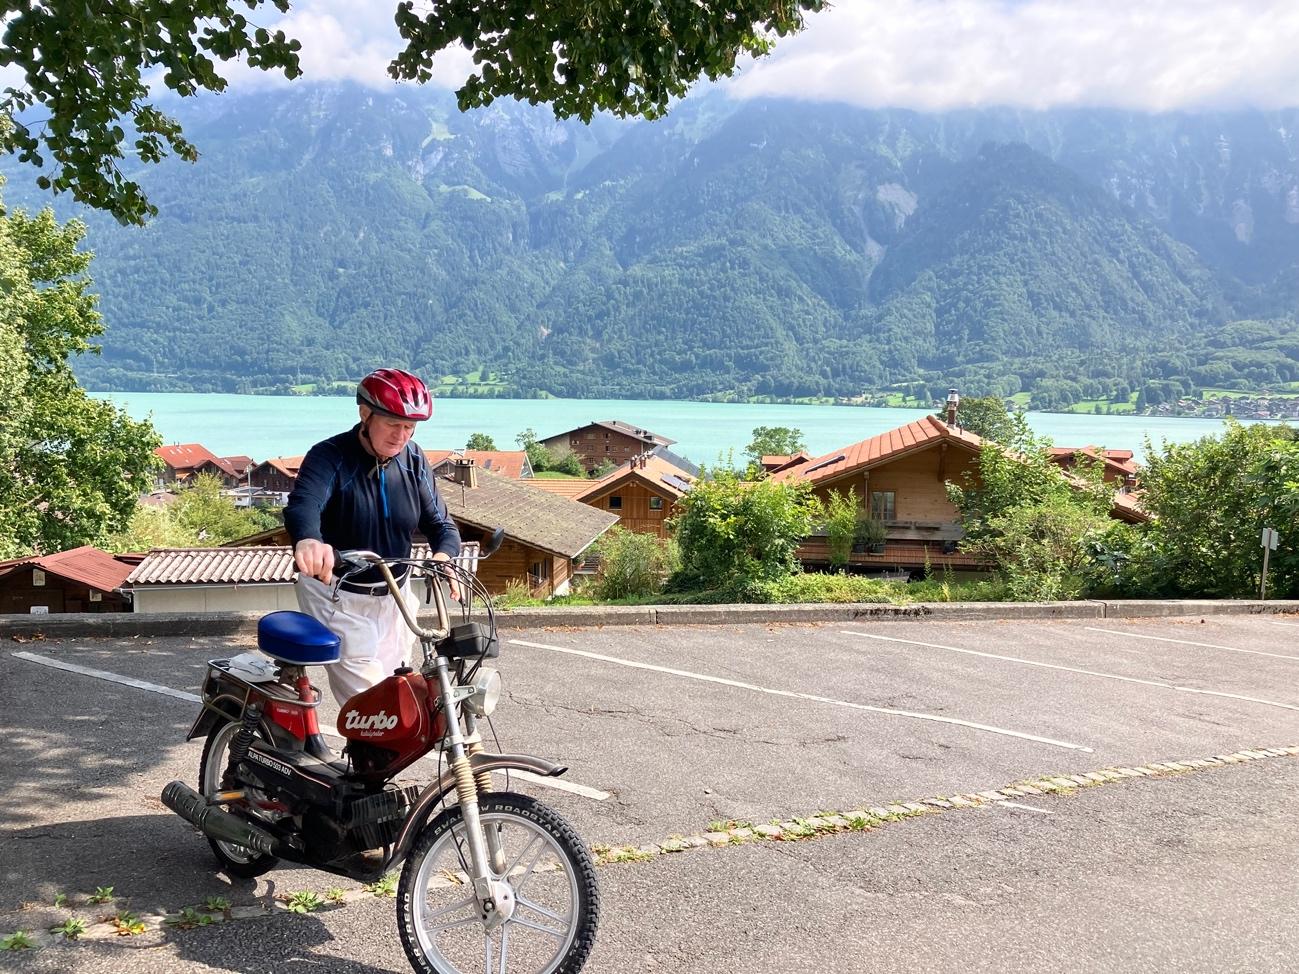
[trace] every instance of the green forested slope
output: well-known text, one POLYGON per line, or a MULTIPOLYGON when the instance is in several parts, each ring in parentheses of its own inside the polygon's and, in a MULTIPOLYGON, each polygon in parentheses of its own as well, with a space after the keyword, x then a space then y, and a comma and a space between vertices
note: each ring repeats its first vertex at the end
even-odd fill
MULTIPOLYGON (((1033 389, 1043 402, 1101 395, 1151 380, 1258 384, 1298 378, 1289 318, 1299 291, 1299 175, 1287 142, 1299 114, 1147 117, 1104 113, 965 112, 934 116, 776 102, 734 103, 715 93, 688 100, 660 123, 556 123, 541 110, 502 104, 464 116, 436 92, 402 89, 393 95, 323 85, 220 99, 181 109, 203 159, 143 174, 161 213, 146 229, 118 227, 97 214, 87 217, 107 332, 102 357, 79 366, 90 387, 254 391, 355 376, 378 363, 404 363, 429 375, 464 374, 483 366, 505 373, 514 392, 612 396, 849 395, 898 383, 1004 392, 1033 389), (1229 321, 1258 319, 1231 332, 1229 321)), ((15 171, 8 200, 42 203, 15 171)))

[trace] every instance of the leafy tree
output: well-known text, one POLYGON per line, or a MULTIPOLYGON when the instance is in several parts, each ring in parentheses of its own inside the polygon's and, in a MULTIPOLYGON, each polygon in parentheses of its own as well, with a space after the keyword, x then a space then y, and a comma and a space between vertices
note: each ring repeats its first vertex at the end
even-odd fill
POLYGON ((551 451, 537 440, 537 435, 533 429, 529 428, 521 432, 516 437, 516 441, 526 453, 530 464, 534 472, 543 472, 552 470, 555 461, 551 451))
POLYGON ((255 508, 237 508, 232 499, 222 494, 223 485, 217 476, 201 473, 191 485, 182 490, 177 501, 169 510, 176 525, 192 534, 203 544, 209 546, 222 544, 276 526, 279 522, 272 514, 255 508))
POLYGON ((492 437, 488 434, 475 432, 470 435, 464 449, 478 451, 495 451, 497 448, 492 437))
POLYGON ((672 589, 742 589, 748 584, 781 578, 798 570, 795 551, 802 538, 806 537, 821 509, 807 481, 743 483, 733 470, 721 468, 702 472, 690 491, 678 502, 680 511, 671 524, 681 552, 681 568, 671 581, 672 589))
POLYGON ((758 426, 752 430, 752 440, 745 449, 745 454, 755 464, 759 463, 763 455, 791 455, 806 449, 801 430, 795 428, 758 426))
POLYGON ((569 449, 561 453, 552 455, 552 460, 549 469, 556 472, 567 474, 574 477, 585 477, 585 471, 580 458, 569 449))
MULTIPOLYGON (((192 162, 198 151, 183 135, 180 124, 148 101, 153 78, 181 96, 223 91, 227 84, 216 63, 237 58, 261 70, 280 70, 289 80, 301 75, 298 41, 255 25, 228 0, 122 0, 110 10, 92 10, 62 2, 35 4, 8 0, 0 6, 5 18, 0 64, 23 72, 22 82, 6 90, 0 111, 15 122, 0 146, 41 167, 47 156, 54 162, 54 175, 39 178, 43 188, 72 192, 76 200, 111 212, 123 223, 140 223, 157 211, 135 182, 124 175, 118 165, 128 152, 144 162, 157 162, 170 152, 192 162), (49 117, 33 129, 19 114, 38 105, 49 117)), ((564 0, 560 2, 451 0, 417 12, 412 0, 401 0, 395 17, 406 46, 389 68, 397 80, 429 81, 433 55, 449 47, 470 46, 478 68, 456 94, 462 109, 485 105, 503 95, 552 104, 557 116, 590 119, 596 110, 655 118, 702 76, 713 79, 733 73, 739 55, 766 53, 773 34, 783 36, 803 28, 803 12, 820 10, 824 0, 745 0, 724 5, 661 4, 654 0, 617 3, 564 0)), ((251 15, 267 7, 266 0, 242 0, 251 15)), ((277 10, 288 13, 290 0, 270 0, 277 10)))
POLYGON ((70 356, 95 349, 89 341, 103 330, 87 271, 92 255, 76 250, 85 230, 79 220, 60 225, 48 208, 33 217, 20 210, 0 217, 0 360, 0 382, 0 557, 100 543, 126 524, 159 463, 151 451, 162 442, 148 422, 137 422, 107 402, 90 398, 78 384, 67 361, 70 356))
POLYGON ((497 97, 508 96, 552 104, 557 117, 578 116, 588 122, 598 109, 622 116, 660 117, 701 75, 713 80, 733 73, 739 54, 760 55, 771 49, 771 34, 784 36, 803 29, 803 11, 820 11, 825 0, 737 0, 724 4, 665 4, 650 0, 564 0, 544 5, 528 0, 483 3, 478 0, 446 0, 417 11, 412 0, 403 0, 398 7, 396 23, 407 46, 389 68, 395 78, 422 82, 430 80, 433 54, 460 43, 473 48, 478 69, 456 93, 462 110, 488 105, 497 97))
MULTIPOLYGON (((1028 426, 1022 415, 1008 411, 1001 396, 962 397, 957 414, 957 425, 985 439, 1004 444, 1012 443, 1023 438, 1028 426)), ((935 414, 946 420, 946 409, 935 414)))
POLYGON ((1146 530, 1146 544, 1134 552, 1137 581, 1153 594, 1224 597, 1250 597, 1258 592, 1262 554, 1260 538, 1263 526, 1277 529, 1282 545, 1270 555, 1269 590, 1278 597, 1299 597, 1299 446, 1294 429, 1257 424, 1247 427, 1230 418, 1222 435, 1184 444, 1165 444, 1158 452, 1147 446, 1148 461, 1142 476, 1143 503, 1156 518, 1146 530))
POLYGON ((601 479, 616 470, 617 466, 611 459, 603 458, 590 475, 590 479, 601 479))

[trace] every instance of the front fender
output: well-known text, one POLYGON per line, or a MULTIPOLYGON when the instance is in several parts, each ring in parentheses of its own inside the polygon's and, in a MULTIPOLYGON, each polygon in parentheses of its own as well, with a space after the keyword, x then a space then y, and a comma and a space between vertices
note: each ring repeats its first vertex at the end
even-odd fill
MULTIPOLYGON (((408 813, 391 855, 383 869, 388 870, 403 861, 410 852, 427 821, 446 795, 455 790, 455 777, 452 769, 448 769, 424 789, 408 813)), ((519 754, 501 754, 480 752, 469 757, 471 770, 475 773, 508 770, 526 771, 544 777, 552 777, 564 774, 567 768, 534 756, 519 754)))

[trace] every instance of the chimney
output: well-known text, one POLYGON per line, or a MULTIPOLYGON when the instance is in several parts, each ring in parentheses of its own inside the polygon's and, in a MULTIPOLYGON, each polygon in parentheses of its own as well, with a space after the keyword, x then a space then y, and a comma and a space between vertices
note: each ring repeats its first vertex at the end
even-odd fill
POLYGON ((957 422, 957 415, 960 399, 957 389, 950 388, 946 402, 947 424, 950 426, 955 426, 957 422))
POLYGON ((454 457, 451 464, 450 473, 450 480, 468 489, 475 489, 478 485, 477 470, 474 458, 454 457))

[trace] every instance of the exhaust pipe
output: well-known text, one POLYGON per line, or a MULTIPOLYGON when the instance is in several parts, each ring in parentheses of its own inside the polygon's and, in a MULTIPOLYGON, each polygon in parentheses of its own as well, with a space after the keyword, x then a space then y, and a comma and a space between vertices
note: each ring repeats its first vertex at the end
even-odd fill
POLYGON ((204 797, 182 782, 175 779, 162 790, 161 799, 166 806, 195 826, 208 837, 240 846, 256 852, 271 855, 281 855, 280 844, 276 838, 262 828, 236 816, 216 805, 210 805, 204 797))

